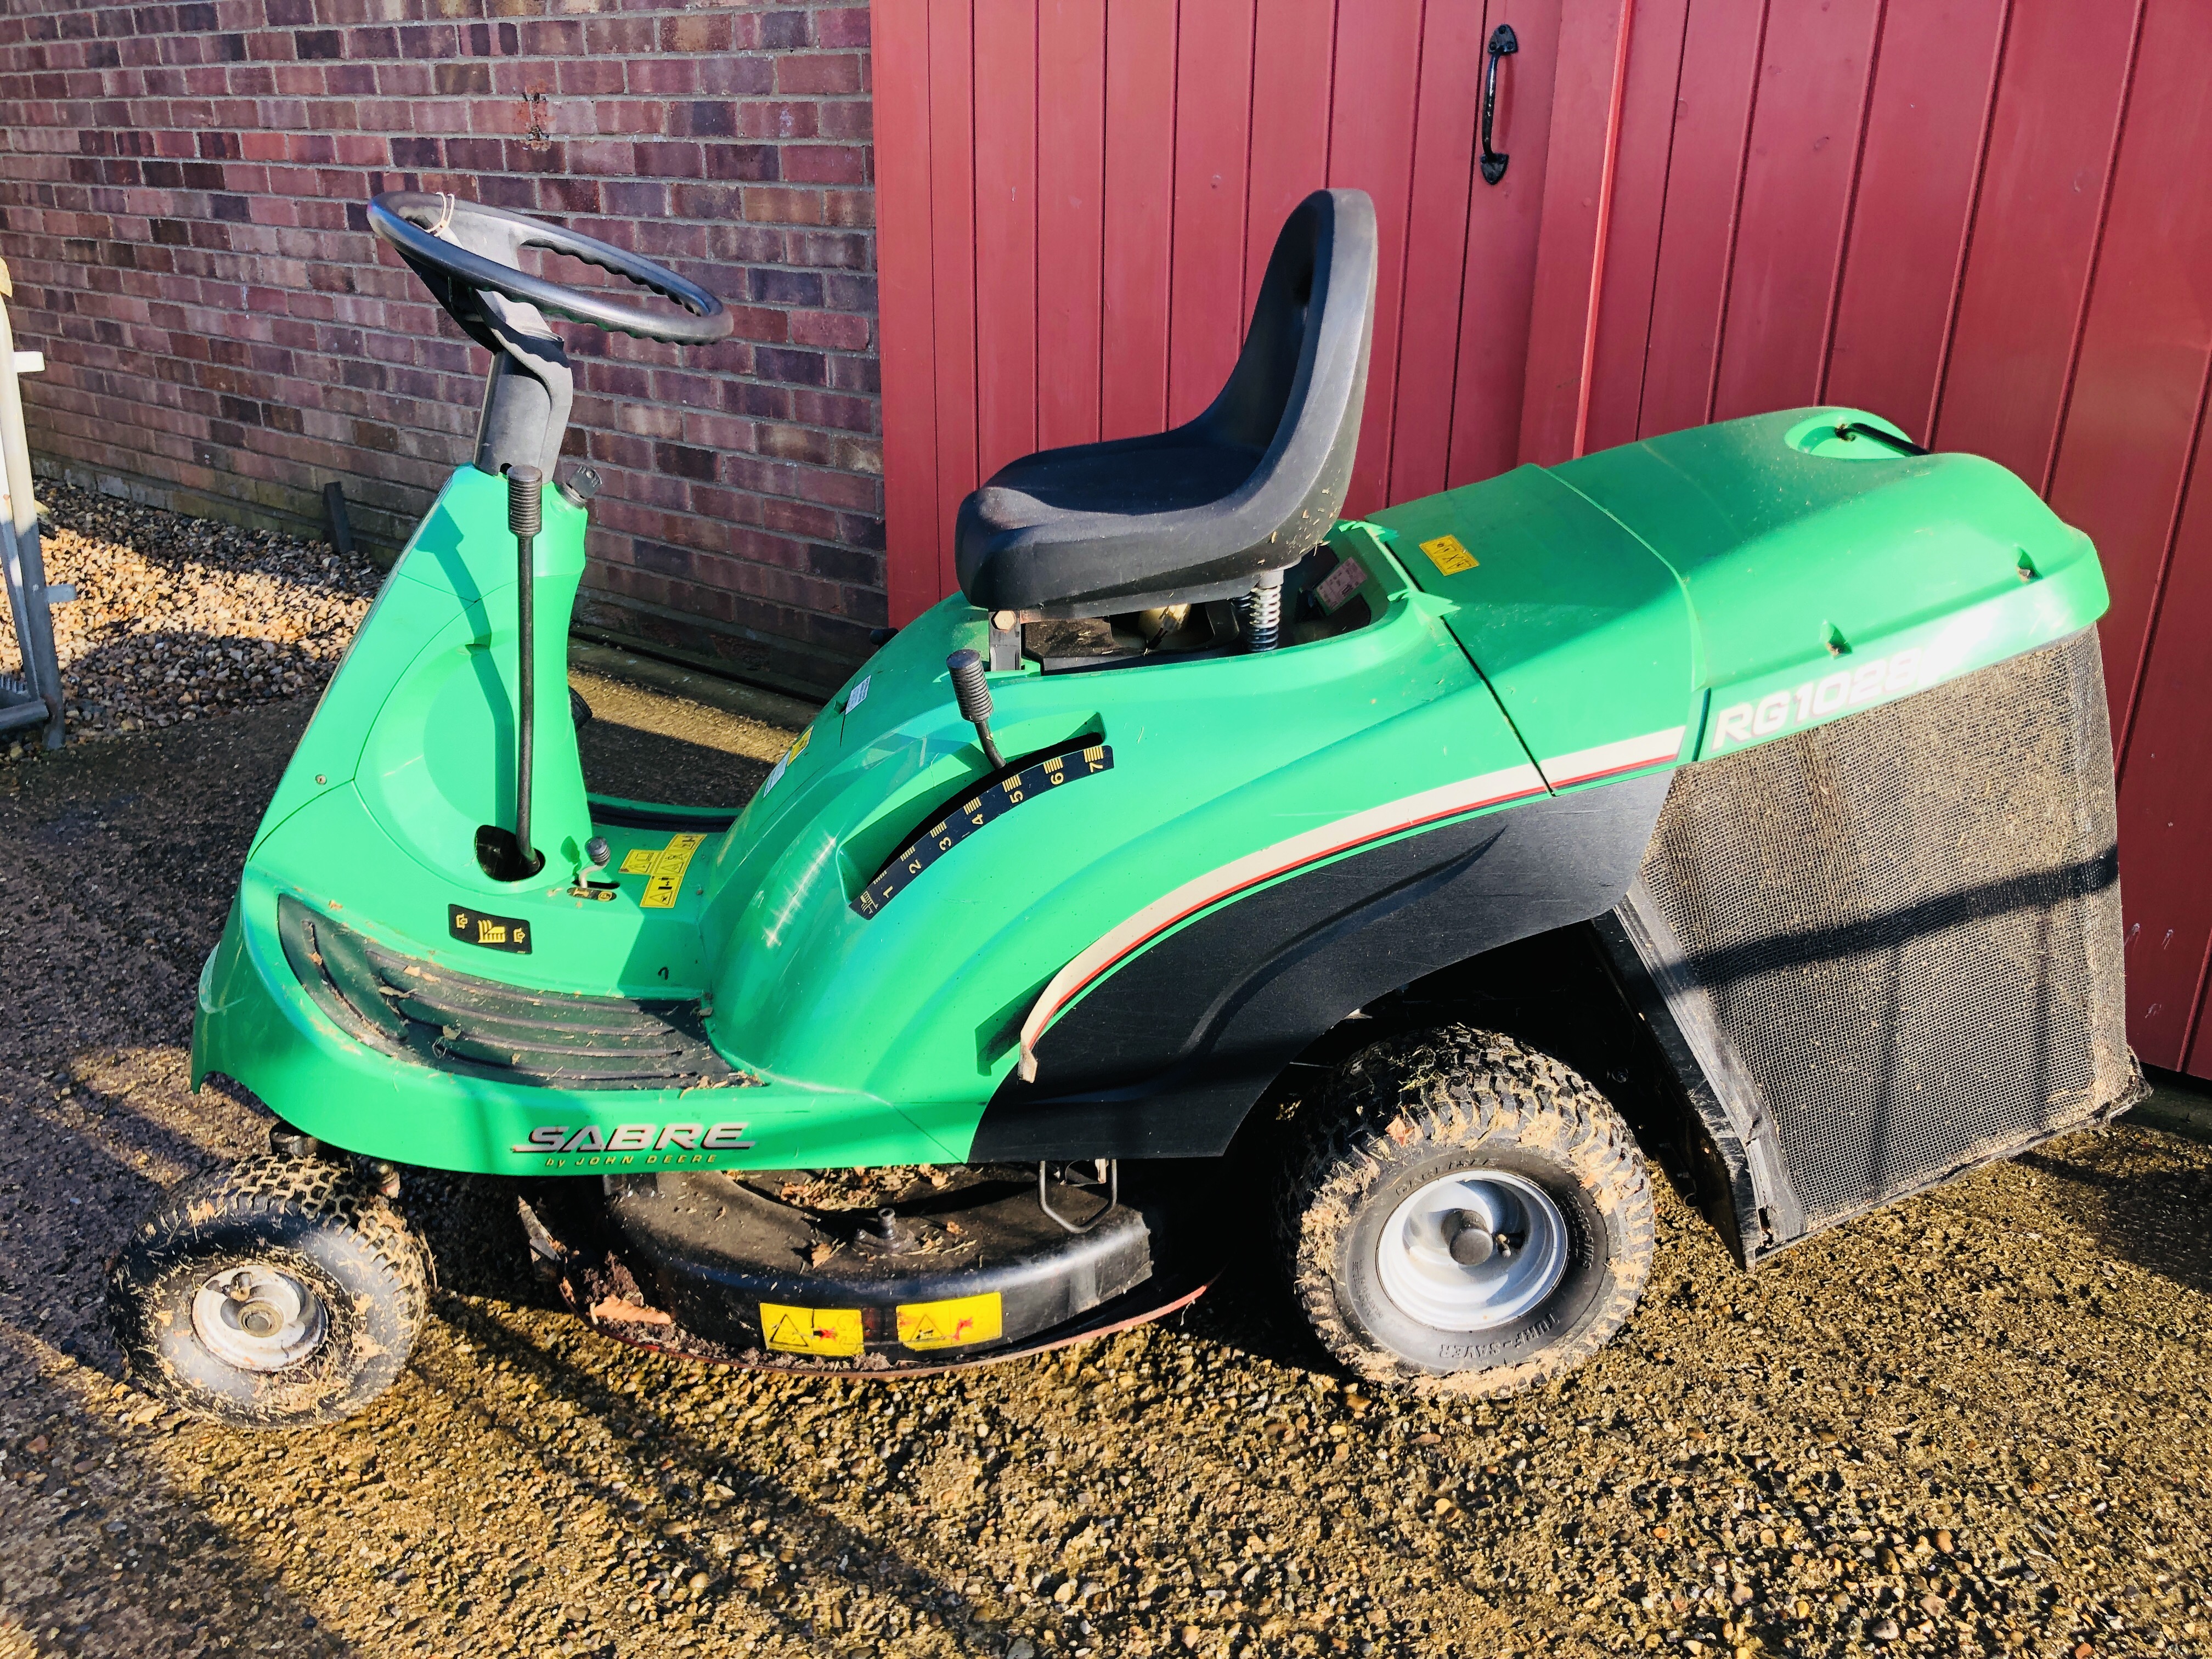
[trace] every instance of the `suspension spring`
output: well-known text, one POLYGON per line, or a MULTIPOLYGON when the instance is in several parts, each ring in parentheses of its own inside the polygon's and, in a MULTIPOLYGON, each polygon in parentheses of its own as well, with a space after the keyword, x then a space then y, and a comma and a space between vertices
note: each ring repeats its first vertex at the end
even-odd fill
POLYGON ((1275 649, 1279 641, 1283 573, 1278 570, 1262 573, 1248 593, 1236 602, 1247 648, 1254 653, 1275 649))

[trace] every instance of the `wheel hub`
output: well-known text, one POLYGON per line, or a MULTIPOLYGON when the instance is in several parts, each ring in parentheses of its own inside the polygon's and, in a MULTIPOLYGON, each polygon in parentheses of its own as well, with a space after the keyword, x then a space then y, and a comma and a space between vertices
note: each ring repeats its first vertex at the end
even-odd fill
POLYGON ((1436 1329, 1467 1332, 1495 1328, 1521 1318, 1545 1300, 1565 1276, 1568 1240, 1565 1220, 1556 1203, 1534 1182, 1516 1173, 1473 1169, 1427 1182, 1401 1203, 1386 1224, 1377 1247, 1377 1266, 1383 1291, 1401 1312, 1436 1329))
POLYGON ((220 1358, 240 1369, 265 1373, 281 1370, 310 1356, 324 1341, 327 1322, 321 1298, 296 1279, 267 1264, 254 1263, 225 1269, 207 1279, 194 1297, 191 1318, 201 1342, 220 1358))

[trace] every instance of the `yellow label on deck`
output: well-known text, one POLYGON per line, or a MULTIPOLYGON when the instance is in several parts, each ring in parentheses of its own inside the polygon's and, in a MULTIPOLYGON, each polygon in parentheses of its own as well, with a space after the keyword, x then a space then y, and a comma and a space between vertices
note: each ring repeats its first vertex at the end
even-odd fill
POLYGON ((690 860, 706 837, 698 834, 678 835, 652 858, 649 883, 640 903, 646 908, 673 908, 690 860))
POLYGON ((1449 533, 1419 544, 1441 574, 1452 575, 1477 567, 1479 562, 1454 535, 1449 533))
POLYGON ((899 1306, 896 1310, 897 1335, 902 1346, 921 1352, 994 1340, 1002 1334, 1001 1296, 996 1291, 977 1296, 899 1306))
POLYGON ((652 868, 658 849, 641 847, 630 849, 625 854, 620 867, 620 873, 629 875, 647 873, 652 868))
POLYGON ((808 1310, 762 1303, 759 1312, 765 1346, 772 1351, 830 1357, 854 1357, 861 1353, 863 1346, 862 1313, 859 1309, 808 1310))

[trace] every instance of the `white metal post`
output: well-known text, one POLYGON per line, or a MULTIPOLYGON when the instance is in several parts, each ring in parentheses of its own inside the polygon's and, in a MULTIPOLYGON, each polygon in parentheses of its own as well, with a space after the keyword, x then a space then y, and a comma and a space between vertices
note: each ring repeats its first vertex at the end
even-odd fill
POLYGON ((52 635, 47 587, 44 577, 27 433, 20 392, 19 373, 44 368, 42 357, 15 352, 5 301, 14 295, 5 263, 0 260, 0 557, 23 665, 21 693, 0 684, 0 730, 44 722, 46 748, 59 748, 64 741, 64 696, 52 635))

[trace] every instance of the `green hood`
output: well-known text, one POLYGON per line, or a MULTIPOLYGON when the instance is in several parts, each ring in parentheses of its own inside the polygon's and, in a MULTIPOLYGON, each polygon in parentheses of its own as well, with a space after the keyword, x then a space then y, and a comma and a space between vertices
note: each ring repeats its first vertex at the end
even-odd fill
POLYGON ((2107 602, 2094 549, 2003 467, 1969 454, 1911 456, 1872 438, 1837 435, 1846 422, 1897 429, 1860 410, 1801 410, 1682 431, 1547 469, 1533 466, 1378 514, 1374 520, 1419 586, 1455 606, 1447 619, 1555 787, 1674 758, 1694 759, 1831 720, 2039 646, 2094 623, 2107 602))

